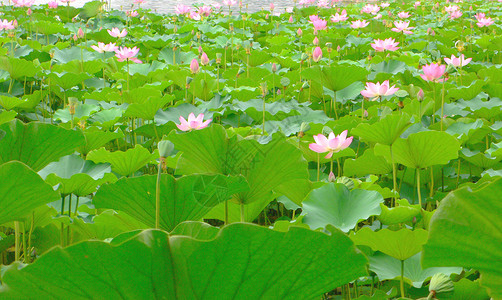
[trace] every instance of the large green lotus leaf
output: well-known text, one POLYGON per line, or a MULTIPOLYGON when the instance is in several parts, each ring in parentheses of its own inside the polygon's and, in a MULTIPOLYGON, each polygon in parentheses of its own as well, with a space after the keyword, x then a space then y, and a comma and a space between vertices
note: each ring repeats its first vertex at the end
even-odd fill
POLYGON ((248 204, 259 200, 264 201, 271 198, 272 192, 279 190, 298 205, 303 199, 305 195, 297 190, 305 191, 305 184, 299 184, 295 187, 291 186, 290 182, 308 181, 307 163, 303 158, 300 150, 289 143, 283 138, 277 135, 268 144, 260 144, 256 140, 244 139, 237 135, 228 138, 225 129, 220 125, 214 123, 211 127, 182 134, 172 132, 168 138, 175 144, 175 148, 183 153, 179 160, 177 171, 183 174, 202 173, 213 173, 229 175, 237 175, 244 174, 250 186, 250 191, 234 196, 234 200, 240 203, 248 204), (292 187, 285 190, 285 186, 292 187))
MULTIPOLYGON (((244 206, 244 222, 253 222, 268 205, 273 199, 273 195, 248 204, 244 206)), ((241 209, 240 204, 230 201, 227 203, 228 207, 228 219, 229 223, 240 222, 241 220, 241 209)), ((224 221, 226 214, 225 207, 225 203, 220 203, 204 216, 205 219, 216 219, 224 221)))
POLYGON ((76 149, 85 156, 91 151, 99 148, 104 146, 111 141, 120 138, 124 137, 124 133, 120 131, 114 132, 104 131, 100 130, 96 127, 92 127, 86 129, 83 133, 85 140, 85 145, 82 146, 76 149))
POLYGON ((481 284, 489 289, 490 296, 495 299, 502 299, 502 250, 501 246, 502 240, 502 221, 500 217, 502 213, 502 180, 498 180, 473 191, 470 187, 464 187, 448 194, 441 202, 440 206, 432 218, 431 222, 429 239, 424 247, 423 267, 442 266, 460 266, 477 269, 481 274, 481 284))
MULTIPOLYGON (((83 57, 83 61, 95 60, 97 55, 94 51, 90 51, 86 49, 82 49, 79 47, 66 47, 62 49, 58 49, 57 46, 54 50, 54 55, 53 59, 59 63, 64 64, 74 60, 81 60, 83 57)), ((98 59, 101 59, 103 55, 99 55, 98 59)))
POLYGON ((312 190, 302 204, 304 217, 303 223, 307 224, 313 229, 323 228, 330 224, 345 232, 347 232, 355 227, 359 221, 364 220, 373 215, 377 215, 381 213, 380 203, 383 203, 383 198, 379 192, 356 189, 351 191, 344 184, 330 183, 319 188, 312 190))
POLYGON ((14 120, 17 114, 17 112, 15 111, 4 111, 0 112, 0 125, 11 121, 14 120))
POLYGON ((502 159, 502 154, 497 157, 493 157, 490 153, 490 149, 485 153, 478 151, 472 151, 468 148, 463 148, 460 152, 460 156, 467 161, 472 164, 476 166, 480 167, 484 169, 488 169, 492 168, 499 163, 502 159))
POLYGON ((379 251, 384 253, 399 260, 405 260, 420 252, 423 244, 427 241, 428 233, 427 231, 422 229, 410 230, 406 228, 395 231, 384 229, 375 232, 368 227, 364 227, 352 236, 351 234, 351 238, 355 243, 357 245, 363 245, 371 247, 375 251, 379 251))
POLYGON ((483 101, 481 97, 475 97, 477 98, 468 101, 464 100, 457 101, 456 104, 460 107, 467 108, 472 111, 475 116, 480 118, 491 119, 501 114, 501 110, 502 104, 502 100, 497 98, 492 98, 488 101, 483 101))
POLYGON ((216 237, 219 232, 220 231, 218 227, 215 227, 203 222, 191 221, 186 221, 177 225, 170 233, 171 236, 178 235, 189 236, 195 239, 200 240, 211 240, 216 237))
POLYGON ((477 120, 469 123, 463 122, 458 121, 450 126, 444 131, 456 137, 463 144, 467 142, 474 143, 481 141, 484 137, 492 131, 489 127, 485 126, 481 119, 477 119, 477 120))
POLYGON ((363 141, 373 143, 378 143, 386 145, 390 145, 394 143, 405 130, 411 125, 410 116, 404 112, 403 114, 399 114, 389 115, 374 124, 362 123, 352 130, 351 129, 351 134, 355 135, 360 137, 363 141))
POLYGON ((445 295, 443 299, 462 300, 470 300, 474 299, 485 300, 489 300, 490 298, 487 293, 485 288, 480 285, 479 280, 473 281, 463 278, 457 282, 454 282, 454 290, 452 295, 445 295))
POLYGON ((382 211, 378 218, 384 225, 388 225, 402 223, 412 221, 413 218, 420 215, 421 210, 419 205, 410 205, 406 199, 398 200, 399 204, 400 205, 393 208, 389 208, 383 204, 380 204, 382 211))
POLYGON ((382 174, 387 174, 392 172, 392 165, 388 163, 384 157, 380 156, 376 156, 373 149, 367 149, 364 154, 355 159, 346 159, 344 163, 343 171, 345 176, 365 176, 371 174, 379 175, 382 174))
MULTIPOLYGON (((89 104, 78 104, 75 109, 75 111, 73 115, 73 120, 75 124, 80 120, 85 120, 89 118, 95 112, 99 111, 99 107, 95 105, 89 104)), ((65 108, 57 110, 54 114, 54 120, 59 120, 65 123, 71 122, 72 116, 70 113, 69 106, 65 108)))
POLYGON ((361 81, 365 79, 369 72, 364 68, 359 66, 346 64, 331 64, 333 65, 323 67, 317 66, 306 69, 302 71, 302 75, 307 79, 313 80, 323 85, 323 87, 327 88, 333 91, 339 91, 347 87, 353 83, 357 81, 361 81))
POLYGON ((21 99, 10 95, 0 95, 0 106, 6 110, 9 111, 25 102, 21 99))
MULTIPOLYGON (((458 153, 460 146, 456 138, 445 132, 431 131, 424 131, 411 134, 405 139, 397 139, 392 146, 393 157, 395 162, 399 163, 411 168, 424 168, 435 165, 447 164, 450 160, 458 158, 458 153)), ((375 147, 375 154, 384 156, 390 160, 390 154, 389 146, 378 143, 375 147)))
POLYGON ((45 204, 59 199, 59 194, 54 191, 50 185, 44 182, 42 178, 27 166, 20 162, 14 161, 0 165, 0 224, 20 219, 33 210, 38 207, 45 204))
POLYGON ((156 153, 151 153, 141 145, 137 144, 134 148, 129 149, 125 152, 121 151, 109 152, 103 147, 97 150, 94 150, 88 153, 87 159, 97 163, 110 163, 113 171, 121 175, 126 176, 132 174, 157 157, 156 153))
POLYGON ((91 75, 90 75, 86 73, 57 73, 53 72, 48 75, 48 77, 51 81, 51 83, 60 86, 61 88, 66 90, 71 88, 72 87, 82 83, 85 80, 91 78, 91 75))
POLYGON ((151 97, 144 103, 133 103, 129 105, 124 115, 126 117, 131 117, 140 118, 146 120, 153 120, 158 110, 164 107, 168 103, 174 99, 174 95, 167 95, 161 98, 159 97, 151 97))
POLYGON ((300 228, 292 228, 285 233, 249 224, 233 224, 223 228, 215 240, 201 241, 185 236, 169 236, 165 232, 152 230, 144 231, 116 246, 101 241, 88 241, 62 249, 58 247, 42 256, 34 263, 20 270, 16 264, 9 267, 3 275, 0 297, 14 298, 96 299, 212 299, 216 297, 220 299, 317 299, 324 293, 366 274, 367 259, 356 250, 352 242, 341 232, 334 230, 331 235, 300 228))
MULTIPOLYGON (((422 253, 418 253, 404 261, 404 281, 416 288, 421 288, 423 283, 437 273, 442 273, 449 276, 454 273, 459 275, 463 269, 459 267, 437 267, 422 269, 420 260, 421 260, 422 253)), ((401 276, 401 261, 397 259, 380 252, 377 252, 369 257, 370 263, 370 270, 376 273, 380 281, 387 280, 399 280, 401 276)))
POLYGON ((111 168, 109 164, 96 164, 91 161, 86 161, 79 156, 74 154, 63 157, 57 162, 51 163, 39 172, 39 175, 48 183, 52 186, 59 184, 58 191, 62 194, 70 194, 72 193, 78 196, 84 196, 95 192, 98 186, 108 182, 114 182, 117 180, 116 176, 111 173, 111 168))
POLYGON ((22 59, 11 57, 6 56, 2 56, 0 59, 0 70, 4 70, 8 72, 13 79, 23 79, 23 80, 27 77, 33 77, 37 72, 41 70, 40 66, 36 66, 33 61, 29 61, 22 59))
POLYGON ((40 170, 51 162, 58 160, 62 156, 68 155, 74 152, 76 148, 84 144, 84 136, 78 131, 67 130, 53 125, 33 122, 25 124, 18 120, 14 120, 0 126, 0 130, 6 131, 6 135, 0 142, 0 163, 4 163, 8 161, 15 160, 22 161, 36 171, 40 170))
MULTIPOLYGON (((161 176, 160 193, 160 224, 163 229, 171 230, 182 221, 193 220, 198 221, 216 205, 231 198, 233 194, 249 189, 244 177, 229 177, 222 175, 190 175, 176 179, 170 175, 164 174, 161 176)), ((153 227, 155 226, 156 185, 157 175, 146 175, 141 177, 129 178, 123 178, 115 183, 102 186, 95 195, 93 202, 97 208, 108 208, 121 210, 147 225, 153 227)))

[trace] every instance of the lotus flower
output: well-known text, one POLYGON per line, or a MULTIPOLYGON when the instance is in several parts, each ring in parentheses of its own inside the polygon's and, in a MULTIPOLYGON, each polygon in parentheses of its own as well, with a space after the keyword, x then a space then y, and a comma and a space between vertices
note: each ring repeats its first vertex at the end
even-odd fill
POLYGON ((386 2, 384 2, 379 5, 383 8, 385 8, 390 6, 390 3, 386 2))
POLYGON ((492 25, 495 22, 489 17, 487 18, 482 18, 476 23, 480 28, 483 27, 492 25))
POLYGON ((380 9, 381 8, 377 5, 367 4, 362 8, 361 12, 364 13, 366 13, 376 15, 380 9))
POLYGON ((196 20, 196 21, 201 20, 201 15, 194 11, 192 11, 188 16, 189 19, 196 20))
POLYGON ((201 64, 204 66, 209 64, 209 59, 206 53, 204 51, 201 56, 201 64))
POLYGON ((322 51, 320 47, 316 47, 313 52, 312 55, 312 59, 313 57, 314 62, 318 62, 322 57, 322 51))
POLYGON ((0 31, 4 29, 11 30, 9 29, 14 29, 15 27, 13 23, 13 21, 9 21, 5 19, 0 21, 0 31))
POLYGON ((378 13, 373 19, 381 19, 382 18, 382 14, 378 13))
POLYGON ((463 15, 461 11, 458 10, 456 11, 451 12, 449 17, 450 17, 451 20, 459 18, 463 15))
POLYGON ((393 38, 389 38, 384 40, 376 39, 373 41, 375 42, 370 45, 378 52, 382 52, 386 50, 390 51, 394 51, 400 48, 396 46, 400 43, 395 41, 393 38))
POLYGON ((190 70, 192 74, 194 74, 198 73, 200 68, 197 59, 194 58, 191 62, 190 65, 190 70))
POLYGON ((406 12, 402 11, 404 12, 399 12, 398 15, 399 18, 404 19, 411 17, 409 16, 411 15, 407 12, 406 12))
POLYGON ((98 45, 92 45, 91 48, 100 53, 107 52, 115 52, 118 48, 115 43, 103 44, 105 43, 99 42, 98 41, 98 45))
POLYGON ((409 29, 413 29, 415 27, 408 27, 410 22, 408 20, 407 22, 403 21, 396 21, 394 22, 395 28, 390 29, 395 32, 402 32, 405 34, 410 34, 414 33, 409 29))
POLYGON ((474 16, 478 22, 479 20, 480 22, 480 20, 485 18, 486 14, 485 16, 485 13, 480 13, 482 12, 475 14, 474 16))
POLYGON ((333 16, 333 15, 330 17, 331 21, 336 23, 339 22, 348 20, 347 13, 345 9, 344 9, 340 15, 338 12, 333 16))
POLYGON ((214 9, 219 10, 221 8, 221 4, 218 2, 214 1, 210 4, 214 9))
POLYGON ((53 0, 48 2, 48 7, 54 9, 58 7, 58 2, 57 0, 53 0))
POLYGON ((327 139, 323 134, 313 135, 315 143, 309 144, 309 148, 313 151, 318 153, 322 153, 329 152, 325 157, 327 160, 333 156, 333 153, 336 153, 349 147, 354 137, 347 138, 347 130, 346 130, 336 137, 332 131, 329 135, 327 139))
POLYGON ((421 78, 427 81, 440 82, 442 82, 447 79, 440 79, 445 73, 446 69, 446 65, 440 65, 435 63, 431 63, 431 64, 423 66, 421 70, 425 73, 424 74, 420 74, 421 78))
POLYGON ((235 0, 223 0, 223 4, 227 6, 233 6, 237 4, 237 1, 235 0))
POLYGON ((115 27, 111 29, 113 30, 109 30, 109 28, 107 31, 112 37, 121 38, 126 36, 128 32, 127 31, 124 27, 121 32, 117 27, 115 27))
POLYGON ((175 125, 181 130, 184 131, 199 130, 207 127, 212 120, 212 119, 207 120, 203 122, 204 116, 202 113, 195 117, 194 113, 190 113, 188 117, 188 121, 181 116, 179 117, 180 123, 175 125))
POLYGON ((327 0, 318 0, 317 5, 318 8, 328 8, 329 6, 329 1, 327 0))
POLYGON ((142 63, 142 61, 135 57, 138 53, 139 52, 139 48, 135 47, 131 48, 125 47, 120 47, 119 49, 115 50, 115 55, 118 59, 119 63, 125 60, 130 61, 132 61, 136 63, 142 63))
POLYGON ((191 7, 183 4, 179 4, 175 6, 175 14, 180 15, 187 15, 191 13, 191 7))
POLYGON ((133 3, 136 4, 140 4, 144 3, 144 0, 133 0, 133 3))
POLYGON ((457 5, 451 5, 447 7, 445 7, 445 11, 449 13, 451 13, 460 9, 459 8, 457 5))
POLYGON ((452 65, 456 67, 462 67, 468 64, 472 59, 473 58, 469 58, 465 59, 464 54, 461 54, 458 58, 453 55, 452 54, 451 58, 444 58, 444 61, 448 64, 452 65))
POLYGON ((382 96, 390 96, 394 94, 395 92, 399 90, 399 88, 395 88, 394 84, 391 88, 388 79, 381 84, 378 81, 375 85, 375 83, 367 82, 366 85, 366 89, 362 91, 361 92, 362 95, 367 98, 372 99, 373 102, 375 100, 382 96))
POLYGON ((131 17, 137 17, 139 15, 137 11, 133 10, 135 11, 126 11, 126 16, 131 17))
POLYGON ((421 5, 421 2, 420 1, 416 1, 414 4, 414 8, 417 9, 417 7, 421 5))
POLYGON ((317 36, 316 36, 313 41, 313 45, 317 45, 315 46, 319 45, 319 40, 317 36))
POLYGON ((300 28, 298 28, 297 33, 298 36, 301 37, 303 33, 302 29, 300 28))
POLYGON ((351 25, 350 26, 355 29, 359 28, 363 28, 369 25, 369 22, 368 22, 364 20, 355 20, 357 21, 352 21, 351 25))
POLYGON ((318 19, 316 20, 314 20, 313 23, 314 28, 316 31, 319 30, 325 30, 326 28, 327 22, 326 20, 318 19))
POLYGON ((212 13, 213 9, 212 7, 207 5, 204 5, 200 7, 199 8, 197 12, 197 13, 202 16, 202 15, 207 17, 212 13))
POLYGON ((15 0, 11 1, 13 2, 15 7, 30 7, 34 4, 35 0, 15 0))

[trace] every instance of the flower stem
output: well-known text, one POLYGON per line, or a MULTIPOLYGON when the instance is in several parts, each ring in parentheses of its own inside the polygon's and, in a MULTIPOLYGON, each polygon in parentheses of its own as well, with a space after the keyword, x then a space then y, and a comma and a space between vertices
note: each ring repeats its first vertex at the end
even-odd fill
POLYGON ((417 191, 419 202, 420 207, 422 208, 422 203, 420 187, 420 169, 417 169, 417 191))
MULTIPOLYGON (((156 229, 160 229, 160 188, 162 169, 162 162, 159 162, 158 169, 156 185, 156 212, 155 217, 156 215, 155 222, 155 227, 156 229)), ((161 160, 163 159, 162 157, 161 160)))
POLYGON ((400 283, 401 297, 403 298, 405 297, 404 286, 404 260, 401 260, 401 272, 400 283))
POLYGON ((317 181, 319 181, 320 175, 320 155, 318 152, 317 157, 317 181))
MULTIPOLYGON (((392 164, 393 176, 393 189, 396 193, 398 191, 397 186, 397 176, 396 165, 393 158, 392 143, 390 146, 390 152, 392 164)), ((396 205, 397 197, 393 197, 393 206, 395 206, 396 205)))
POLYGON ((20 259, 20 223, 19 221, 15 221, 14 223, 15 227, 15 261, 19 261, 20 259))
POLYGON ((240 220, 241 222, 245 222, 245 216, 244 203, 241 202, 240 205, 240 220))

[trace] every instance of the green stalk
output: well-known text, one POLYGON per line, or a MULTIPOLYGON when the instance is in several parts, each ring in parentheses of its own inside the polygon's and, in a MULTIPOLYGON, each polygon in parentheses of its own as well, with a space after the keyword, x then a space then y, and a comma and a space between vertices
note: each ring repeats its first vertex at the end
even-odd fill
POLYGON ((225 225, 228 225, 229 223, 228 205, 228 201, 229 200, 225 201, 224 205, 225 213, 225 225))
MULTIPOLYGON (((398 191, 397 186, 397 176, 396 165, 393 158, 392 143, 390 146, 390 152, 392 164, 393 176, 393 190, 397 192, 398 191)), ((393 206, 395 206, 396 205, 397 197, 394 197, 393 206)))
POLYGON ((443 121, 444 109, 445 91, 445 80, 443 80, 442 93, 441 110, 440 121, 441 119, 440 130, 441 131, 443 131, 443 121))
POLYGON ((318 152, 317 157, 317 181, 319 181, 320 175, 320 155, 318 152))
POLYGON ((404 286, 404 260, 401 260, 401 270, 400 285, 401 297, 403 298, 405 297, 404 286))
POLYGON ((263 114, 262 119, 263 117, 263 123, 262 134, 265 135, 265 104, 266 104, 265 100, 265 96, 263 96, 263 114))
POLYGON ((15 221, 14 223, 15 227, 15 261, 19 261, 20 259, 20 223, 19 221, 15 221))
MULTIPOLYGON (((162 166, 162 162, 159 162, 158 169, 156 185, 156 212, 155 217, 156 215, 155 222, 155 227, 156 229, 160 229, 160 186, 161 180, 162 166)), ((163 158, 161 157, 160 159, 162 160, 163 158)))
POLYGON ((422 203, 420 187, 420 169, 417 169, 417 191, 419 202, 420 207, 422 208, 422 203))
POLYGON ((25 222, 23 222, 23 228, 22 232, 23 236, 23 254, 24 260, 23 258, 24 263, 27 263, 28 261, 28 253, 27 248, 26 237, 25 222))
POLYGON ((245 216, 244 203, 241 202, 240 205, 240 220, 241 222, 245 222, 245 216))

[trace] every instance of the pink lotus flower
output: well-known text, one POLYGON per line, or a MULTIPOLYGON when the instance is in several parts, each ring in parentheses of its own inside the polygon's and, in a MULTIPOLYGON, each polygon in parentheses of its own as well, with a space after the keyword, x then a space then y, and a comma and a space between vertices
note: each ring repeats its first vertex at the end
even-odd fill
POLYGON ((192 74, 194 74, 198 73, 200 68, 197 59, 194 58, 191 62, 190 65, 190 70, 192 74))
POLYGON ((175 14, 180 15, 187 15, 191 13, 191 7, 183 4, 177 4, 175 7, 175 14))
POLYGON ((201 56, 201 64, 204 66, 209 64, 209 59, 206 53, 204 51, 201 56))
POLYGON ((313 23, 314 28, 316 31, 321 30, 325 30, 327 25, 327 21, 326 20, 318 19, 316 20, 314 20, 313 23))
POLYGON ((144 0, 133 0, 133 3, 136 4, 140 4, 144 3, 144 0))
POLYGON ((233 6, 237 4, 237 1, 235 0, 223 0, 223 4, 227 6, 233 6))
POLYGON ((384 40, 376 39, 373 41, 375 42, 370 45, 378 52, 382 52, 386 50, 390 51, 394 51, 400 48, 396 46, 400 43, 395 41, 393 38, 388 38, 384 40))
POLYGON ((333 16, 333 15, 330 17, 331 21, 336 23, 339 22, 348 20, 347 13, 345 9, 344 9, 340 15, 338 12, 333 16))
POLYGON ((288 20, 289 23, 293 23, 294 21, 293 17, 291 14, 288 20))
POLYGON ((199 130, 205 128, 209 125, 212 120, 212 119, 207 120, 203 122, 204 116, 202 113, 195 117, 194 113, 190 113, 188 117, 188 121, 181 116, 179 117, 180 123, 175 125, 181 130, 184 131, 199 130))
POLYGON ((329 135, 327 139, 323 134, 313 135, 315 143, 309 144, 309 148, 313 151, 318 153, 322 153, 329 152, 324 158, 329 159, 333 156, 333 154, 341 151, 349 147, 352 142, 353 137, 347 138, 347 130, 346 130, 336 137, 332 131, 329 135))
POLYGON ((377 99, 382 96, 390 96, 394 94, 395 92, 399 90, 399 88, 395 88, 394 84, 391 88, 388 79, 381 84, 378 81, 375 85, 375 83, 367 82, 366 85, 366 89, 362 91, 361 92, 361 93, 364 97, 369 98, 373 101, 377 99))
POLYGON ((137 17, 139 15, 137 11, 133 10, 135 11, 126 11, 126 16, 131 17, 137 17))
POLYGON ((361 12, 364 13, 366 13, 375 15, 379 12, 380 8, 378 5, 367 4, 362 8, 361 12))
POLYGON ((57 0, 53 0, 48 2, 48 7, 54 9, 58 7, 58 3, 57 0))
POLYGON ((447 7, 445 7, 445 11, 449 13, 451 13, 460 9, 459 8, 457 5, 451 5, 447 7))
POLYGON ((11 1, 13 2, 15 7, 30 7, 34 4, 35 0, 15 0, 11 1))
POLYGON ((461 11, 457 10, 458 11, 451 12, 449 16, 451 20, 459 18, 463 15, 461 11))
POLYGON ((188 16, 189 19, 196 20, 196 21, 201 20, 201 15, 194 11, 192 11, 188 16))
POLYGON ((403 21, 396 21, 394 22, 395 28, 390 29, 395 32, 402 32, 405 34, 410 34, 414 33, 409 29, 413 29, 415 27, 408 27, 410 22, 408 20, 407 22, 403 21))
POLYGON ((477 21, 481 21, 480 20, 485 18, 485 13, 480 13, 482 12, 475 14, 474 17, 475 17, 477 21))
POLYGON ((320 19, 317 15, 309 15, 309 22, 312 23, 317 20, 321 20, 320 19))
POLYGON ((298 28, 297 33, 298 36, 301 37, 303 33, 301 28, 298 28))
POLYGON ((382 18, 382 14, 378 13, 373 19, 381 19, 382 18))
POLYGON ((314 62, 318 62, 322 57, 322 51, 320 47, 316 47, 313 52, 312 55, 312 59, 313 57, 314 62))
POLYGON ((118 48, 115 43, 103 44, 105 43, 99 42, 98 41, 98 45, 92 45, 91 48, 100 53, 109 52, 115 52, 118 48))
POLYGON ((445 73, 446 69, 446 65, 440 65, 435 63, 431 63, 431 64, 423 66, 421 70, 425 73, 424 74, 420 74, 421 78, 427 81, 438 82, 442 82, 447 79, 440 79, 445 73))
POLYGON ((464 54, 462 54, 458 57, 456 57, 453 55, 452 54, 451 58, 444 58, 444 61, 448 64, 452 65, 455 67, 462 67, 468 64, 472 59, 473 58, 469 58, 465 59, 464 54))
POLYGON ((208 17, 212 12, 213 10, 212 6, 204 5, 200 7, 199 8, 197 12, 199 15, 208 17))
POLYGON ((405 19, 410 17, 410 14, 407 12, 401 11, 403 12, 399 12, 398 15, 398 17, 402 19, 405 19))
POLYGON ((417 7, 421 5, 421 2, 420 1, 416 1, 414 4, 414 8, 417 9, 417 7))
POLYGON ((390 6, 390 3, 386 2, 384 2, 379 5, 383 8, 385 8, 390 6))
POLYGON ((483 27, 492 25, 495 22, 489 17, 487 18, 482 18, 476 23, 480 28, 483 27))
POLYGON ((313 41, 313 45, 317 45, 315 46, 319 45, 319 40, 317 36, 316 36, 313 41))
POLYGON ((117 27, 115 27, 111 29, 113 30, 109 30, 109 28, 107 31, 112 37, 121 38, 126 36, 128 32, 127 31, 124 27, 121 32, 117 27))
POLYGON ((13 21, 9 21, 6 19, 0 21, 0 31, 5 29, 8 30, 13 29, 16 27, 13 25, 13 21))
POLYGON ((364 20, 355 20, 357 21, 352 21, 350 26, 355 29, 359 28, 363 28, 369 25, 369 22, 368 22, 364 20))
POLYGON ((318 0, 317 5, 318 8, 328 8, 329 6, 329 1, 327 0, 318 0))
POLYGON ((142 61, 135 57, 138 53, 139 52, 139 48, 135 47, 131 48, 123 47, 118 48, 120 49, 115 50, 115 55, 118 59, 119 63, 125 60, 128 61, 132 61, 136 63, 142 63, 142 61))
POLYGON ((270 11, 272 11, 276 8, 275 7, 274 3, 270 3, 269 5, 270 11))

